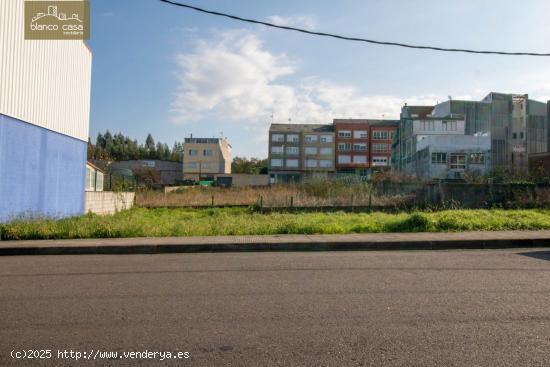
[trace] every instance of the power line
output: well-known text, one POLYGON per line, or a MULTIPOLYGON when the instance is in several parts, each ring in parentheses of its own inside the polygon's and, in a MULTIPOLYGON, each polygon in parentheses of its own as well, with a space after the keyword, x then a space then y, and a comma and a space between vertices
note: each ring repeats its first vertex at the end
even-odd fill
POLYGON ((454 48, 447 48, 431 46, 413 45, 404 43, 380 41, 369 39, 344 36, 336 34, 312 31, 300 28, 278 25, 271 23, 242 17, 220 12, 208 10, 194 6, 169 0, 159 0, 159 1, 173 5, 190 9, 204 13, 228 18, 248 23, 259 24, 270 27, 299 32, 318 36, 329 37, 344 40, 369 43, 379 45, 394 46, 415 49, 449 52, 458 52, 476 54, 489 54, 509 56, 550 56, 550 53, 516 52, 511 52, 484 50, 477 50, 454 48))

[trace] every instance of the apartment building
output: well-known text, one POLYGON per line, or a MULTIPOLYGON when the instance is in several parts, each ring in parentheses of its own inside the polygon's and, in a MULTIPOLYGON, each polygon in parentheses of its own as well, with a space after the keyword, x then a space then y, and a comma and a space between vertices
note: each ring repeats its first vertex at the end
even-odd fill
POLYGON ((351 173, 363 176, 367 176, 369 171, 373 169, 381 168, 390 166, 391 156, 392 140, 399 121, 393 120, 353 119, 335 119, 333 122, 336 142, 335 143, 336 150, 335 161, 335 166, 338 173, 351 173))
POLYGON ((184 143, 183 174, 184 179, 188 179, 199 180, 205 178, 215 179, 218 175, 231 173, 231 146, 226 138, 191 138, 185 138, 184 143))
POLYGON ((268 164, 270 179, 271 183, 297 181, 301 180, 304 175, 326 175, 334 171, 334 133, 332 125, 298 124, 271 124, 269 132, 269 141, 268 164))

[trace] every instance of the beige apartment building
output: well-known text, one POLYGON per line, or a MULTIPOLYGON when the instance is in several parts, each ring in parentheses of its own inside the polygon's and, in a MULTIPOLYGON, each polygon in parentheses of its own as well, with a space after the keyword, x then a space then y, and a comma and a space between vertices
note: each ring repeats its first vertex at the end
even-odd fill
POLYGON ((299 181, 303 174, 324 174, 334 171, 334 132, 331 125, 297 124, 271 124, 269 134, 269 154, 268 163, 271 183, 280 182, 299 181))
POLYGON ((184 179, 190 179, 197 180, 209 178, 215 179, 218 175, 231 174, 231 146, 226 138, 185 138, 184 145, 183 172, 184 179))

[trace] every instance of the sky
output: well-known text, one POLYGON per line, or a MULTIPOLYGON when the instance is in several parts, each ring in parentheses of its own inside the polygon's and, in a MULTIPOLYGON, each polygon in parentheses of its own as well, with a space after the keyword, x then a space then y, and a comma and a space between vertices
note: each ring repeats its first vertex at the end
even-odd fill
MULTIPOLYGON (((336 40, 249 24, 195 12, 153 0, 91 0, 92 23, 90 44, 93 54, 90 136, 94 142, 98 132, 122 133, 143 142, 149 132, 154 138, 170 145, 187 137, 227 137, 233 148, 233 156, 267 158, 268 129, 271 123, 331 123, 333 118, 398 118, 402 104, 433 104, 449 99, 481 99, 490 92, 528 93, 531 98, 543 101, 550 100, 550 57, 496 56, 433 52, 336 40)), ((380 40, 445 47, 550 53, 550 1, 480 0, 339 0, 264 1, 252 0, 181 0, 191 5, 284 25, 289 25, 319 31, 380 40)))

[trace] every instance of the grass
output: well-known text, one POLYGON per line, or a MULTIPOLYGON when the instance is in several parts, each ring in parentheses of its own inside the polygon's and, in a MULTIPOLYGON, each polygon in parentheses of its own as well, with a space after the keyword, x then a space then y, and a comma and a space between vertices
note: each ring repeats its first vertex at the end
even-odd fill
POLYGON ((19 220, 6 224, 0 224, 0 239, 5 240, 88 238, 180 236, 246 235, 289 234, 342 234, 347 233, 464 231, 483 230, 529 230, 550 229, 550 210, 503 210, 499 209, 487 210, 453 210, 433 212, 420 212, 389 214, 380 212, 368 213, 347 213, 343 212, 323 213, 278 213, 262 214, 246 208, 225 208, 203 209, 180 208, 174 209, 158 208, 154 209, 136 208, 109 216, 99 216, 90 214, 79 217, 57 220, 19 220))

